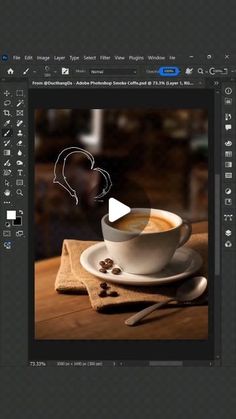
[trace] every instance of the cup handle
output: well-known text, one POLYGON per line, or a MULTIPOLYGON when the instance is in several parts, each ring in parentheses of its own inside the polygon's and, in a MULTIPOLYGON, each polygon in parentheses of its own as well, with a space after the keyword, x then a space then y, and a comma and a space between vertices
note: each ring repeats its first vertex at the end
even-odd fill
POLYGON ((181 226, 181 230, 183 228, 184 230, 181 234, 181 235, 178 247, 180 247, 184 245, 189 239, 191 235, 192 231, 192 228, 191 223, 186 220, 183 220, 183 222, 181 226))

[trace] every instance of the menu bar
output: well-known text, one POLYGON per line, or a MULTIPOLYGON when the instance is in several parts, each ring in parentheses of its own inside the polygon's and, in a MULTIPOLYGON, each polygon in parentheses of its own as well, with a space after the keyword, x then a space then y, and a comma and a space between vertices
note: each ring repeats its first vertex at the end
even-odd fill
POLYGON ((149 54, 131 54, 127 55, 121 54, 88 54, 87 53, 58 55, 39 54, 35 55, 31 54, 10 54, 2 52, 0 55, 0 61, 5 62, 26 62, 53 63, 62 63, 66 62, 75 63, 81 62, 86 63, 92 63, 99 62, 108 63, 112 62, 123 63, 134 63, 151 62, 155 63, 166 62, 181 62, 185 61, 196 62, 211 62, 218 61, 233 62, 236 58, 236 54, 229 53, 227 52, 219 54, 210 52, 206 54, 172 54, 151 53, 149 54))

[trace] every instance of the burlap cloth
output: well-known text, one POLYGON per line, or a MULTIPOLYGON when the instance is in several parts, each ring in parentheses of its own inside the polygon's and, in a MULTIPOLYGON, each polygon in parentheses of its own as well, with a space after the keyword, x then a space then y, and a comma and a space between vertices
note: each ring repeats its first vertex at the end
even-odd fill
MULTIPOLYGON (((90 299, 91 305, 94 310, 101 311, 113 307, 117 307, 123 305, 130 305, 136 303, 148 303, 162 301, 171 296, 175 296, 176 288, 182 283, 178 281, 168 285, 136 287, 138 286, 122 286, 107 282, 109 286, 109 291, 117 291, 118 297, 100 297, 99 293, 101 290, 100 283, 104 281, 87 272, 80 264, 80 256, 83 251, 90 246, 97 242, 86 241, 64 240, 63 244, 60 268, 56 277, 55 286, 56 291, 63 293, 69 293, 88 294, 90 299)), ((193 234, 187 245, 200 253, 203 259, 203 265, 197 273, 207 277, 208 243, 208 236, 205 232, 204 234, 193 234)), ((200 298, 195 304, 200 304, 206 300, 204 295, 204 299, 200 298)), ((181 281, 183 282, 187 280, 187 279, 181 281)))

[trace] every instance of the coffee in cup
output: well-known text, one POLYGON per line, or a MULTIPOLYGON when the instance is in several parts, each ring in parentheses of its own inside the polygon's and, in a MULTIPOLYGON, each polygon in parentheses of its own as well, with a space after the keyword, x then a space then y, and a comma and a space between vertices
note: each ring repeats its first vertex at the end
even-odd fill
POLYGON ((175 214, 165 210, 142 208, 133 208, 129 214, 121 218, 113 223, 109 222, 109 218, 106 214, 102 219, 102 228, 104 240, 110 257, 127 273, 140 274, 152 274, 161 271, 170 261, 176 249, 186 243, 191 234, 191 224, 175 214))
POLYGON ((138 233, 143 232, 141 233, 161 232, 166 231, 173 228, 174 224, 169 220, 166 219, 159 216, 143 214, 133 213, 131 213, 113 223, 113 227, 120 230, 134 232, 138 233))

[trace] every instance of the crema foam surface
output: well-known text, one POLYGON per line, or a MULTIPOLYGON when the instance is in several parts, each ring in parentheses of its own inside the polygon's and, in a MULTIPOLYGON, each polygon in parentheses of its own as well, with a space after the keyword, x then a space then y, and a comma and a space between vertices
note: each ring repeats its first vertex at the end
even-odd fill
POLYGON ((120 230, 134 232, 142 232, 146 233, 157 232, 161 232, 166 231, 174 227, 174 225, 166 219, 155 216, 147 217, 143 215, 130 214, 119 220, 114 223, 114 227, 120 230))

